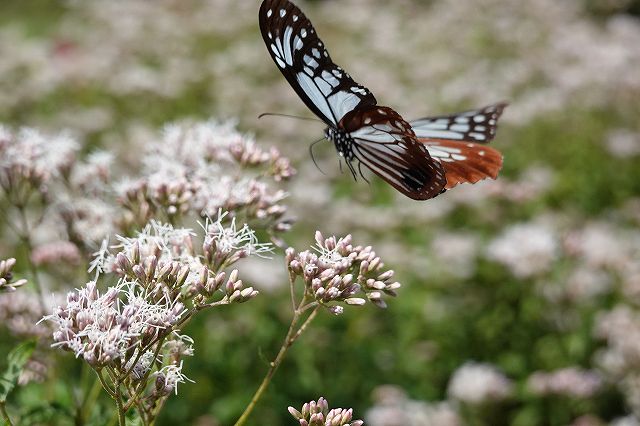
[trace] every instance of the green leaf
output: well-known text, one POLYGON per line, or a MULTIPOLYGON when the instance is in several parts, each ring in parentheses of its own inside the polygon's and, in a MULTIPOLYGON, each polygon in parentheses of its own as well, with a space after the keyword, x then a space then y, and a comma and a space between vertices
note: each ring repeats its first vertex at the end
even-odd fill
POLYGON ((8 395, 14 388, 18 380, 18 378, 28 360, 35 349, 37 343, 33 340, 31 340, 18 345, 7 355, 8 365, 7 369, 0 379, 0 402, 5 402, 8 395))
POLYGON ((143 422, 139 414, 136 410, 130 410, 126 415, 125 422, 127 426, 142 426, 143 422))

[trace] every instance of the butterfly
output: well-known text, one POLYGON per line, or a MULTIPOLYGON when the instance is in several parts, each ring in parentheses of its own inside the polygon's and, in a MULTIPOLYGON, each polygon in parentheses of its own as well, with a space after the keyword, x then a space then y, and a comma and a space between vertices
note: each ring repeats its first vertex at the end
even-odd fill
POLYGON ((283 75, 307 107, 327 125, 324 136, 331 141, 355 178, 358 174, 364 178, 362 165, 405 195, 416 200, 430 199, 460 183, 466 182, 473 183, 488 177, 495 179, 502 165, 502 155, 497 151, 482 144, 490 142, 495 135, 497 122, 506 104, 501 103, 474 110, 438 117, 428 117, 407 122, 392 108, 378 105, 375 97, 367 88, 355 82, 347 72, 334 63, 311 23, 296 5, 288 0, 263 0, 259 13, 259 23, 262 36, 272 58, 283 75))

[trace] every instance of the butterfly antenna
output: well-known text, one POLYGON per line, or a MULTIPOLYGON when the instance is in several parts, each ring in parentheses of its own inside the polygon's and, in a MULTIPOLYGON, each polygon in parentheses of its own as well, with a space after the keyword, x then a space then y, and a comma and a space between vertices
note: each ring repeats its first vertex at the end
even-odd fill
POLYGON ((309 147, 309 151, 313 162, 317 169, 324 175, 326 175, 326 173, 321 169, 316 161, 313 150, 313 148, 316 144, 325 140, 327 138, 323 137, 313 142, 309 147))
POLYGON ((312 121, 323 122, 320 120, 315 118, 309 117, 304 117, 286 114, 274 113, 263 113, 258 116, 258 119, 261 119, 263 117, 271 117, 269 116, 276 117, 294 118, 296 119, 308 121, 312 121))

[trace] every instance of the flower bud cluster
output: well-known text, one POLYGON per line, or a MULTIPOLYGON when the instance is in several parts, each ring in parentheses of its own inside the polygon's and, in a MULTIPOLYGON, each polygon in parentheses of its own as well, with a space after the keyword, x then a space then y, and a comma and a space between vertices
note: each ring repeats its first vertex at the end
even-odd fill
POLYGON ((220 290, 225 294, 221 302, 224 303, 243 303, 257 296, 260 293, 252 287, 246 287, 241 279, 238 278, 238 270, 234 269, 228 276, 224 271, 213 275, 209 271, 205 265, 200 275, 200 279, 196 284, 195 288, 198 295, 195 300, 196 306, 206 306, 205 301, 209 298, 213 297, 216 292, 220 290))
POLYGON ((24 285, 27 283, 27 279, 21 279, 14 281, 12 270, 16 262, 16 258, 11 258, 0 261, 0 293, 5 292, 11 292, 24 285))
POLYGON ((256 296, 258 292, 252 287, 247 287, 239 277, 237 269, 229 273, 223 270, 245 257, 271 252, 271 244, 259 243, 254 231, 246 225, 237 230, 235 219, 231 220, 229 225, 222 224, 228 214, 220 212, 218 220, 214 221, 208 220, 202 227, 205 232, 202 252, 196 251, 195 235, 190 229, 176 228, 170 225, 152 221, 134 238, 118 237, 120 251, 114 255, 108 252, 108 245, 104 243, 101 251, 97 252, 92 268, 102 271, 115 272, 128 280, 136 282, 145 289, 152 298, 164 297, 165 293, 171 298, 179 298, 184 304, 192 298, 195 306, 205 306, 208 300, 219 294, 223 294, 222 303, 242 303, 256 296))
POLYGON ((203 227, 206 233, 203 245, 203 252, 206 263, 211 266, 215 271, 231 265, 243 258, 253 255, 262 256, 272 252, 272 245, 268 243, 259 243, 258 239, 253 230, 246 224, 238 229, 235 218, 231 218, 230 223, 226 226, 225 221, 227 216, 227 212, 218 211, 218 219, 214 221, 207 220, 203 227))
POLYGON ((361 426, 365 423, 361 420, 353 420, 353 411, 350 407, 349 409, 337 408, 329 410, 328 402, 325 398, 321 397, 316 401, 312 401, 304 404, 301 411, 289 406, 288 409, 289 413, 298 421, 301 426, 361 426))
POLYGON ((54 177, 68 174, 69 170, 75 161, 75 155, 79 147, 75 141, 64 135, 46 136, 33 129, 25 128, 15 133, 4 127, 0 126, 0 187, 14 203, 26 204, 32 190, 46 195, 48 186, 54 177))
POLYGON ((287 180, 296 174, 296 170, 292 166, 288 158, 282 156, 279 150, 273 146, 268 152, 262 149, 251 139, 238 138, 229 145, 229 151, 233 157, 240 165, 252 167, 268 165, 267 173, 277 181, 287 180))
POLYGON ((290 162, 274 149, 264 151, 251 139, 236 132, 231 124, 201 123, 172 125, 165 128, 163 136, 156 141, 149 141, 139 176, 133 179, 124 180, 115 186, 119 201, 127 210, 124 221, 127 225, 142 224, 161 213, 176 219, 188 214, 200 216, 214 216, 219 209, 224 209, 251 222, 256 221, 269 230, 278 231, 288 231, 290 221, 285 219, 286 207, 281 202, 288 195, 282 190, 274 187, 274 183, 286 180, 295 174, 290 162))
POLYGON ((383 270, 384 264, 371 246, 353 246, 351 234, 339 239, 335 237, 325 238, 320 232, 316 230, 314 251, 309 250, 298 253, 290 247, 286 252, 286 259, 292 280, 298 277, 302 278, 305 284, 306 292, 310 295, 319 303, 325 306, 334 314, 339 314, 343 313, 343 307, 335 303, 345 303, 349 305, 363 305, 368 300, 380 307, 387 307, 382 295, 396 296, 396 291, 401 285, 393 280, 394 271, 390 270, 383 270))
POLYGON ((152 297, 133 282, 121 280, 116 287, 110 287, 104 294, 100 294, 94 281, 88 282, 84 288, 68 293, 66 306, 56 308, 53 314, 44 318, 55 323, 54 345, 73 352, 94 367, 126 365, 131 358, 151 345, 161 336, 167 335, 179 321, 186 311, 182 303, 166 294, 161 297, 152 297))

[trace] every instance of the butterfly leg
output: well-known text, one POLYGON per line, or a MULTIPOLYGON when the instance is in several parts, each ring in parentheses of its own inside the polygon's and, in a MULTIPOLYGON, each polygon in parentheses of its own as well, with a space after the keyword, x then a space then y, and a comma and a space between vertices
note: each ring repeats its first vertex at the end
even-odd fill
POLYGON ((360 175, 367 184, 371 184, 369 180, 367 179, 363 173, 361 166, 362 166, 362 162, 358 162, 358 171, 360 175))
POLYGON ((345 161, 355 181, 356 180, 357 182, 357 174, 355 169, 350 161, 346 160, 345 161))

